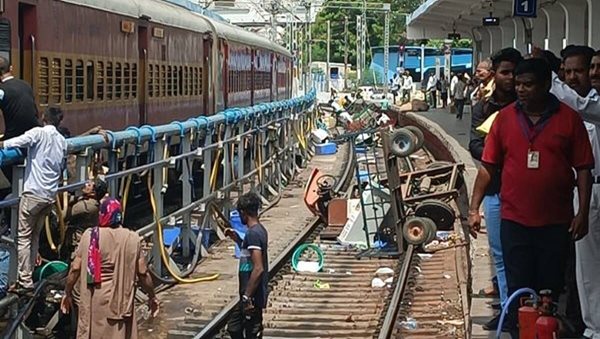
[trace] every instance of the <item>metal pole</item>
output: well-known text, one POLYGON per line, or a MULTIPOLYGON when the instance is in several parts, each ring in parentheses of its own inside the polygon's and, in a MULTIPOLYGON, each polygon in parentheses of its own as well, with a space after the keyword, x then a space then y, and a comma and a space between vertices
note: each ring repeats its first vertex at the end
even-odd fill
POLYGON ((327 49, 326 70, 326 88, 329 93, 330 90, 330 49, 331 31, 331 27, 330 22, 331 21, 327 20, 327 49))
POLYGON ((361 29, 361 17, 357 15, 356 18, 356 31, 357 29, 356 36, 356 65, 357 73, 358 85, 360 85, 362 81, 361 54, 361 45, 362 41, 361 36, 362 36, 361 29))
POLYGON ((348 86, 347 82, 348 68, 348 18, 346 15, 344 18, 344 90, 347 90, 348 86))
POLYGON ((421 50, 420 71, 421 69, 420 76, 420 81, 422 82, 424 78, 425 74, 425 45, 423 44, 421 44, 421 50))
POLYGON ((384 72, 383 80, 384 84, 383 84, 385 99, 387 96, 389 85, 388 77, 389 65, 389 11, 385 11, 384 36, 384 69, 383 74, 384 72))
POLYGON ((309 85, 312 89, 313 84, 312 81, 312 32, 311 19, 312 21, 311 14, 311 5, 309 1, 308 8, 307 16, 308 34, 308 68, 309 75, 308 77, 309 81, 309 85))
POLYGON ((367 49, 366 39, 368 31, 367 19, 366 14, 367 4, 366 0, 363 0, 362 16, 361 21, 361 28, 362 26, 361 33, 362 33, 361 38, 361 67, 363 71, 364 72, 366 68, 366 47, 367 49))

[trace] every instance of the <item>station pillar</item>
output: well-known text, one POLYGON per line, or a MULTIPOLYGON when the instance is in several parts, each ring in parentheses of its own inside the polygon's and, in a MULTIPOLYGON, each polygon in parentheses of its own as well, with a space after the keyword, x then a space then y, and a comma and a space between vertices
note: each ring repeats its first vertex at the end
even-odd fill
POLYGON ((548 42, 547 49, 553 52, 558 55, 563 48, 563 40, 565 36, 565 27, 564 23, 565 15, 564 10, 558 6, 554 5, 555 6, 548 6, 541 8, 546 17, 547 31, 547 36, 548 42))
POLYGON ((528 38, 529 33, 529 27, 525 26, 525 21, 521 18, 513 18, 515 34, 514 37, 515 44, 514 47, 522 53, 524 54, 528 53, 528 43, 530 42, 528 38))
POLYGON ((596 0, 587 0, 588 10, 587 12, 588 16, 588 32, 587 30, 588 38, 588 45, 596 50, 600 49, 600 3, 596 0))
POLYGON ((545 15, 538 15, 537 19, 531 19, 530 22, 532 29, 532 44, 537 47, 543 48, 545 47, 545 43, 547 24, 545 15))
MULTIPOLYGON (((516 34, 515 29, 514 19, 508 18, 501 21, 499 28, 501 32, 501 48, 511 47, 515 47, 515 38, 516 34)), ((499 50, 496 46, 494 50, 499 50)))
POLYGON ((585 1, 579 0, 560 0, 557 4, 563 8, 565 15, 566 30, 565 35, 567 45, 572 44, 579 45, 583 45, 587 43, 587 40, 585 34, 586 29, 585 24, 585 14, 587 5, 585 1))

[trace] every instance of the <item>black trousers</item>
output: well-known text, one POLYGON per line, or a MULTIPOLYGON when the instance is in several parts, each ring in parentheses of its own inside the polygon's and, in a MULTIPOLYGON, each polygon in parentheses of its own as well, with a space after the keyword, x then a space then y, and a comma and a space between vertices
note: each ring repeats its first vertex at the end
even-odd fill
POLYGON ((260 308, 255 308, 248 312, 244 312, 242 303, 240 302, 237 307, 233 311, 227 326, 227 329, 232 339, 258 339, 262 338, 263 327, 262 322, 262 314, 263 310, 260 308))
MULTIPOLYGON (((554 301, 558 301, 559 296, 564 287, 565 270, 570 239, 569 225, 551 225, 539 227, 528 227, 515 222, 503 219, 501 223, 501 242, 509 296, 521 288, 528 287, 538 291, 548 289, 552 291, 554 301)), ((519 303, 517 298, 510 306, 506 325, 510 328, 515 328, 517 324, 519 303)))
POLYGON ((466 99, 455 99, 455 104, 457 111, 457 117, 458 119, 462 119, 464 110, 465 100, 466 99))

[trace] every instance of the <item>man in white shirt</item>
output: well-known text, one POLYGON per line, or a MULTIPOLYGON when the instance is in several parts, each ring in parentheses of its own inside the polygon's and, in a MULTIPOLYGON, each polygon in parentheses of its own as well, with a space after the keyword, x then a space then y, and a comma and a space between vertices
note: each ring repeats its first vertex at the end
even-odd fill
POLYGON ((412 77, 409 72, 410 71, 405 71, 402 81, 402 98, 403 102, 410 101, 411 99, 411 94, 413 87, 413 81, 412 77))
POLYGON ((429 75, 427 84, 426 89, 428 96, 430 106, 435 109, 436 107, 437 96, 436 93, 436 88, 437 78, 434 72, 430 72, 430 75, 429 75))
MULTIPOLYGON (((575 269, 581 312, 586 328, 583 334, 585 338, 600 339, 600 282, 598 278, 600 274, 600 153, 600 138, 598 126, 600 122, 600 107, 598 103, 600 87, 600 53, 598 52, 590 59, 591 50, 587 47, 577 46, 566 53, 563 62, 565 73, 565 85, 555 73, 553 76, 552 93, 556 95, 559 99, 580 113, 585 122, 595 159, 595 167, 592 171, 593 182, 589 216, 589 230, 587 235, 575 243, 576 254, 575 269)), ((576 313, 576 311, 567 309, 567 313, 576 313)), ((576 196, 575 201, 576 208, 578 204, 576 196)))
POLYGON ((28 148, 27 160, 25 170, 23 192, 20 199, 19 208, 17 240, 18 268, 18 277, 17 286, 13 286, 12 290, 16 292, 25 293, 33 289, 32 273, 38 250, 40 232, 43 226, 45 217, 50 211, 55 198, 63 168, 63 164, 67 149, 66 139, 55 129, 60 122, 61 111, 57 108, 47 108, 43 116, 43 127, 36 127, 29 130, 22 135, 0 142, 0 148, 28 148))
POLYGON ((481 61, 477 66, 475 76, 479 82, 479 84, 471 94, 470 98, 472 107, 480 100, 490 95, 494 91, 492 80, 494 76, 492 69, 492 62, 489 58, 481 61))

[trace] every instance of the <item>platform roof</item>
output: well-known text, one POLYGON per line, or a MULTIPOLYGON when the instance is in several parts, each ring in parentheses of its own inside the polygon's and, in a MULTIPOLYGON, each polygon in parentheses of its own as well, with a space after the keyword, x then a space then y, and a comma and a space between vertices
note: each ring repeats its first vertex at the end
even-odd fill
POLYGON ((409 39, 419 39, 446 38, 448 33, 452 33, 455 28, 458 33, 472 37, 472 28, 482 26, 482 21, 483 17, 490 16, 490 12, 501 20, 511 18, 513 0, 498 0, 494 1, 484 0, 427 0, 407 18, 407 34, 409 39))

